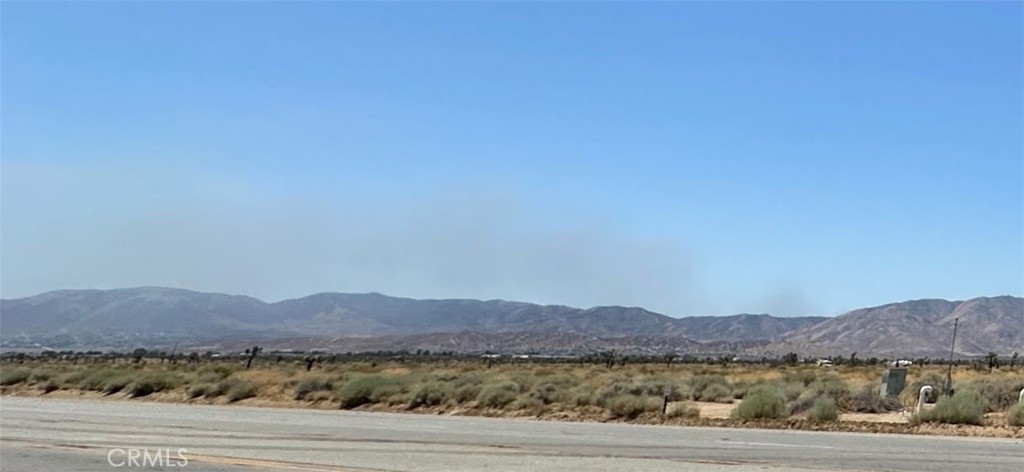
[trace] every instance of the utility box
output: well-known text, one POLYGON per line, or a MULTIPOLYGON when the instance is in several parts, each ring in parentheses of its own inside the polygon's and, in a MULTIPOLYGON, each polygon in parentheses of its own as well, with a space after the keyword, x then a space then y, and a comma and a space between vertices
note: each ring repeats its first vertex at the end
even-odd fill
POLYGON ((906 384, 907 368, 890 368, 883 371, 882 381, 880 391, 880 395, 884 397, 897 397, 904 389, 906 384))

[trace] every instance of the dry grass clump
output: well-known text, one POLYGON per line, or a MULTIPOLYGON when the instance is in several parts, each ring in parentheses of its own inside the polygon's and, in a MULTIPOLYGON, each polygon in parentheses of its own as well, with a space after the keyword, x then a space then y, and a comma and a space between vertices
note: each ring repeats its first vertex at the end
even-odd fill
POLYGON ((232 384, 225 394, 226 399, 230 402, 236 402, 245 399, 255 397, 257 393, 257 388, 253 383, 242 380, 238 380, 232 384))
POLYGON ((325 391, 330 392, 333 388, 333 384, 330 379, 323 377, 311 377, 299 381, 294 388, 292 398, 295 400, 309 400, 314 392, 321 392, 325 391))
POLYGON ((420 385, 420 386, 414 390, 407 405, 407 409, 414 409, 420 407, 427 407, 441 405, 453 396, 454 389, 450 382, 439 380, 432 380, 420 385))
POLYGON ((660 412, 661 404, 660 399, 644 395, 635 395, 627 393, 618 393, 601 399, 598 405, 607 409, 610 414, 613 418, 634 419, 644 413, 651 412, 660 412))
POLYGON ((751 391, 737 407, 733 409, 731 416, 736 419, 750 420, 755 419, 773 419, 782 418, 785 414, 785 399, 779 390, 771 388, 763 388, 751 391))
POLYGON ((359 376, 337 387, 336 395, 340 402, 340 407, 344 409, 351 409, 366 404, 378 403, 388 399, 394 395, 405 392, 405 388, 398 378, 376 374, 359 376))
POLYGON ((960 391, 971 392, 980 399, 986 412, 1005 411, 1019 402, 1019 393, 1024 387, 1024 376, 1014 379, 975 379, 959 385, 956 390, 960 391))
POLYGON ((1024 403, 1018 403, 1007 410, 1005 420, 1008 426, 1024 426, 1024 403))
POLYGON ((732 399, 732 391, 726 378, 720 374, 702 374, 694 377, 689 381, 690 395, 690 399, 696 401, 701 401, 731 403, 732 399))
POLYGON ((0 386, 12 386, 27 381, 30 377, 32 372, 30 369, 22 368, 5 368, 0 371, 0 386))
POLYGON ((183 381, 180 375, 170 372, 150 372, 144 374, 134 380, 126 386, 126 390, 132 398, 146 396, 154 393, 177 388, 183 381))
POLYGON ((485 385, 481 390, 477 398, 477 402, 481 406, 492 408, 502 408, 516 400, 519 392, 519 386, 515 382, 507 381, 485 385))
POLYGON ((959 424, 982 425, 985 409, 985 400, 975 392, 969 391, 961 391, 956 393, 951 397, 944 397, 939 400, 932 409, 922 411, 912 418, 912 422, 917 423, 925 422, 949 424, 959 424))
POLYGON ((832 374, 827 374, 810 382, 795 400, 789 401, 786 406, 787 415, 794 415, 807 412, 818 407, 818 413, 824 413, 830 408, 825 405, 831 405, 831 409, 838 411, 838 405, 848 405, 850 398, 850 389, 842 379, 832 374))
POLYGON ((809 421, 819 423, 837 421, 839 416, 837 405, 833 399, 826 397, 819 397, 815 402, 808 413, 807 418, 809 421))

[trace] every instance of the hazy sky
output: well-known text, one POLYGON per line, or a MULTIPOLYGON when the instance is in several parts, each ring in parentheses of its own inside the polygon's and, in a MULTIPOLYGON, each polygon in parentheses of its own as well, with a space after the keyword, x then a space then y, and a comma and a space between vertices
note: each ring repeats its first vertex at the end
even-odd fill
POLYGON ((0 290, 6 299, 57 289, 157 285, 246 294, 273 301, 322 291, 381 292, 398 296, 497 298, 585 306, 605 304, 639 305, 672 315, 768 312, 781 315, 834 314, 852 308, 914 298, 1024 294, 1024 4, 1019 2, 565 3, 552 4, 257 2, 242 3, 4 2, 2 20, 2 206, 0 290))

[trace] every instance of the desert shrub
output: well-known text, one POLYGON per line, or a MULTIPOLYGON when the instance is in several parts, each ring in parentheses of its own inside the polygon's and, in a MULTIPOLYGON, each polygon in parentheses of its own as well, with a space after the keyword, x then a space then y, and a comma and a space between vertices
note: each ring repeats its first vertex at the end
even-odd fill
POLYGON ((41 384, 41 388, 44 394, 53 392, 60 389, 60 384, 53 379, 51 379, 41 384))
POLYGON ((125 373, 112 376, 108 378, 102 383, 101 390, 107 394, 111 394, 119 392, 123 390, 133 382, 133 375, 125 373))
POLYGON ((661 402, 657 398, 645 396, 632 395, 627 393, 621 393, 604 400, 601 406, 607 409, 611 413, 612 417, 619 418, 633 419, 646 412, 660 411, 661 402))
POLYGON ((54 372, 50 370, 41 368, 36 368, 31 371, 31 374, 28 380, 34 384, 43 383, 55 377, 54 372))
POLYGON ((850 392, 845 382, 836 376, 831 374, 819 377, 810 383, 802 393, 794 400, 789 401, 786 406, 786 414, 789 416, 799 414, 813 409, 818 402, 824 399, 831 401, 833 406, 837 408, 839 404, 848 404, 850 392))
POLYGON ((827 396, 823 396, 816 399, 807 416, 807 420, 814 422, 827 422, 836 421, 838 418, 838 408, 835 401, 827 396))
POLYGON ((433 375, 433 380, 438 380, 444 382, 450 382, 455 380, 461 376, 461 374, 457 372, 449 370, 442 370, 444 371, 435 372, 433 375))
POLYGON ((739 400, 744 398, 747 392, 750 388, 750 384, 741 381, 733 384, 732 389, 732 393, 733 399, 739 400))
POLYGON ((951 397, 942 397, 931 410, 923 410, 913 418, 915 422, 928 422, 950 424, 966 424, 979 425, 983 424, 983 417, 985 408, 984 404, 985 400, 975 392, 967 391, 958 391, 951 397))
POLYGON ((117 369, 101 369, 97 370, 91 370, 83 371, 83 375, 78 377, 77 388, 82 390, 97 391, 102 391, 106 383, 116 376, 124 375, 124 371, 117 369))
POLYGON ((293 399, 298 400, 306 400, 311 393, 321 391, 328 391, 332 390, 332 384, 328 379, 320 377, 315 377, 313 378, 307 378, 298 382, 294 389, 293 395, 293 399))
POLYGON ((484 375, 478 372, 468 372, 460 375, 451 381, 454 388, 458 389, 467 385, 478 386, 484 383, 485 379, 484 375))
POLYGON ((554 403, 566 403, 569 399, 569 393, 568 386, 564 384, 543 383, 534 388, 530 393, 530 397, 535 399, 546 405, 554 403))
POLYGON ((520 410, 538 413, 544 411, 545 405, 542 401, 534 397, 520 397, 511 404, 511 408, 515 410, 520 410))
POLYGON ((337 390, 337 396, 340 402, 340 407, 345 409, 357 407, 364 404, 372 403, 371 396, 375 388, 384 382, 383 378, 379 376, 366 376, 352 380, 341 385, 337 390))
POLYGON ((596 401, 595 392, 589 388, 583 387, 579 387, 570 393, 571 398, 570 403, 576 406, 587 406, 594 405, 596 401))
POLYGON ((727 386, 719 384, 713 384, 705 388, 701 395, 701 400, 707 402, 728 403, 732 403, 733 397, 731 390, 727 386))
POLYGON ((178 386, 181 381, 180 377, 176 374, 165 372, 152 372, 143 375, 137 378, 127 385, 126 389, 132 398, 146 396, 158 392, 172 389, 178 386))
POLYGON ((932 393, 926 397, 926 403, 935 403, 939 398, 945 377, 937 373, 931 372, 911 382, 905 391, 908 399, 916 403, 920 390, 924 386, 933 386, 932 393))
MULTIPOLYGON (((711 374, 709 375, 698 375, 692 378, 689 383, 690 387, 690 396, 692 400, 699 401, 714 401, 705 399, 706 391, 713 386, 717 386, 728 390, 728 383, 724 376, 717 374, 711 374)), ((712 393, 722 392, 720 388, 715 388, 712 393)))
POLYGON ((360 362, 347 365, 346 369, 354 372, 364 374, 377 374, 382 370, 382 366, 378 362, 374 361, 375 362, 360 362))
POLYGON ((13 369, 5 369, 0 372, 0 386, 9 386, 18 384, 26 381, 30 378, 32 371, 25 368, 17 368, 13 369))
POLYGON ((374 401, 374 403, 383 403, 389 405, 408 405, 412 397, 411 393, 405 390, 401 390, 386 396, 380 396, 378 400, 374 401))
POLYGON ((389 398, 395 394, 401 392, 401 386, 399 380, 394 378, 380 375, 362 375, 342 384, 336 390, 336 394, 340 402, 340 406, 345 409, 354 408, 364 404, 378 403, 389 398))
POLYGON ((677 393, 672 395, 671 401, 688 401, 692 400, 693 396, 692 386, 690 386, 688 382, 684 382, 679 385, 677 393))
POLYGON ((662 398, 668 393, 669 401, 680 401, 688 397, 690 393, 689 389, 683 389, 680 385, 671 379, 662 377, 650 378, 642 382, 640 390, 637 394, 652 396, 662 398))
POLYGON ((848 399, 851 393, 849 386, 842 379, 835 375, 831 374, 827 374, 819 377, 807 385, 805 393, 809 392, 816 397, 825 397, 830 399, 837 404, 844 404, 848 399))
POLYGON ((214 364, 201 367, 194 372, 194 383, 206 383, 215 384, 230 379, 237 372, 241 370, 233 365, 214 364))
POLYGON ((690 404, 678 404, 666 411, 666 416, 669 418, 676 418, 699 419, 700 415, 700 409, 690 404))
POLYGON ((454 389, 452 396, 455 401, 459 403, 464 403, 472 401, 476 399, 480 393, 481 389, 480 385, 476 384, 466 384, 454 389))
POLYGON ((243 369, 236 364, 230 363, 217 362, 215 363, 209 363, 197 370, 196 373, 200 375, 209 374, 213 374, 218 376, 222 379, 225 379, 229 377, 233 374, 242 370, 243 369))
POLYGON ((902 410, 902 405, 897 397, 881 396, 875 388, 866 387, 850 397, 847 403, 847 409, 853 412, 864 413, 882 413, 902 410))
POLYGON ((83 370, 79 370, 61 374, 56 377, 56 382, 61 385, 62 388, 73 389, 77 389, 83 380, 90 372, 83 370))
POLYGON ((628 377, 623 376, 619 376, 604 384, 604 386, 596 390, 593 404, 604 407, 605 403, 614 397, 624 394, 633 396, 642 395, 642 388, 634 384, 628 377))
POLYGON ((391 377, 385 377, 386 380, 377 386, 371 394, 371 402, 376 403, 403 404, 408 402, 410 398, 407 385, 411 385, 411 383, 405 383, 399 379, 391 377))
POLYGON ((766 385, 777 385, 778 392, 783 396, 786 401, 793 401, 798 399, 805 392, 807 387, 802 382, 794 381, 789 382, 780 383, 770 383, 766 385))
POLYGON ((809 386, 812 383, 819 379, 819 372, 812 370, 804 370, 802 369, 795 372, 787 372, 782 378, 783 383, 798 383, 805 387, 809 386))
POLYGON ((228 389, 225 395, 229 403, 230 402, 236 402, 245 399, 255 397, 257 392, 256 386, 249 382, 238 380, 228 389))
POLYGON ((1012 426, 1024 426, 1024 403, 1019 403, 1007 409, 1005 418, 1007 425, 1012 426))
POLYGON ((230 377, 213 384, 208 384, 203 393, 203 398, 212 399, 224 395, 240 380, 230 377))
POLYGON ((214 384, 204 383, 196 383, 191 385, 190 385, 186 392, 189 399, 197 398, 206 394, 208 390, 214 389, 214 384))
POLYGON ((994 380, 980 379, 967 383, 956 390, 961 391, 966 391, 973 392, 983 400, 983 405, 986 412, 1004 411, 1018 402, 1019 393, 1024 386, 1024 379, 1014 380, 994 380))
POLYGON ((479 404, 486 407, 501 408, 514 401, 518 395, 518 386, 515 382, 506 381, 504 382, 489 384, 482 388, 477 398, 479 404))
POLYGON ((811 391, 805 391, 802 395, 795 400, 787 402, 786 407, 786 415, 790 416, 802 413, 810 410, 813 406, 821 397, 817 396, 815 392, 811 391))
POLYGON ((538 383, 538 378, 531 372, 515 372, 508 377, 513 382, 517 384, 519 391, 527 391, 533 388, 538 383))
POLYGON ((419 386, 412 394, 406 407, 412 409, 423 406, 434 406, 443 404, 446 400, 452 396, 454 390, 449 382, 433 380, 419 386))
POLYGON ((216 372, 207 372, 196 374, 195 378, 192 383, 197 383, 214 384, 224 380, 228 376, 223 376, 216 372))
POLYGON ((223 380, 239 370, 239 368, 233 365, 220 363, 201 366, 196 372, 198 377, 209 376, 218 380, 223 380))
POLYGON ((566 373, 557 373, 539 377, 538 384, 544 384, 556 386, 560 388, 570 388, 579 383, 579 380, 573 375, 566 373))
POLYGON ((548 376, 555 375, 556 371, 554 369, 547 367, 541 367, 533 370, 533 375, 540 377, 544 377, 548 376))
POLYGON ((764 418, 782 418, 785 412, 785 400, 781 393, 776 389, 766 388, 761 388, 748 393, 743 401, 733 410, 731 415, 733 418, 746 420, 764 418))

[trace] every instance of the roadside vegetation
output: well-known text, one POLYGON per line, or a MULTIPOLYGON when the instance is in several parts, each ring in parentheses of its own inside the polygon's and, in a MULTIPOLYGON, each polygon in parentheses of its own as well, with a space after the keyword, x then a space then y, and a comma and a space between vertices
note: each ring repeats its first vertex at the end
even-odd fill
POLYGON ((1009 409, 1006 414, 1006 421, 1007 425, 1011 426, 1024 427, 1024 403, 1019 403, 1009 409))
POLYGON ((925 422, 951 424, 961 424, 982 425, 986 401, 975 391, 958 391, 953 396, 940 398, 933 408, 922 411, 914 417, 914 422, 925 422))
MULTIPOLYGON (((248 359, 175 362, 139 358, 102 362, 37 361, 0 362, 0 392, 41 395, 89 395, 215 404, 237 403, 354 409, 641 422, 696 423, 706 418, 702 410, 725 411, 719 418, 736 422, 797 421, 818 425, 835 424, 846 414, 882 414, 914 409, 919 385, 940 386, 944 367, 911 368, 907 389, 899 399, 878 396, 879 367, 867 366, 826 369, 803 365, 776 366, 703 364, 655 364, 621 365, 566 363, 497 362, 492 360, 429 362, 394 360, 320 362, 258 358, 248 370, 248 359)), ((985 425, 991 415, 993 425, 1024 426, 1024 406, 1017 405, 1017 395, 1024 386, 1024 371, 1007 369, 989 372, 957 367, 954 378, 958 394, 927 405, 919 415, 912 415, 911 424, 954 424, 985 425)))

